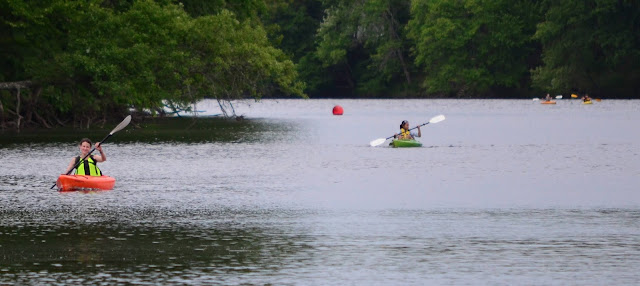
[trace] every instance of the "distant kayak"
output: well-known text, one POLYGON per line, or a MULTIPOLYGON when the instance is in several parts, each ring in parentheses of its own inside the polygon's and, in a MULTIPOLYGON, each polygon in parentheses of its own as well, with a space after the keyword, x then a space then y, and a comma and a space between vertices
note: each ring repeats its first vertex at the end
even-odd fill
POLYGON ((556 104, 556 101, 542 101, 541 104, 556 104))
POLYGON ((420 142, 412 139, 407 140, 403 140, 397 139, 399 140, 393 140, 390 145, 397 148, 400 147, 420 147, 423 145, 420 142))
POLYGON ((96 176, 74 175, 60 175, 56 183, 58 190, 62 192, 85 190, 110 190, 114 188, 115 182, 115 178, 107 176, 96 176))
POLYGON ((592 104, 592 101, 584 101, 583 104, 592 104))

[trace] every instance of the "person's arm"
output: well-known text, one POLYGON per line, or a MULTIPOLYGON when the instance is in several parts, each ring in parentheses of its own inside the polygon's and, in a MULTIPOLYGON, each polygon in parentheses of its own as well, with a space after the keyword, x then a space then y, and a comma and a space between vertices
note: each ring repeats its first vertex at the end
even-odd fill
POLYGON ((76 163, 75 161, 76 159, 77 158, 73 157, 66 170, 63 174, 67 174, 71 172, 76 163))
POLYGON ((107 160, 106 154, 104 152, 99 142, 97 144, 96 142, 95 149, 101 154, 99 155, 93 156, 94 160, 97 162, 103 162, 107 160))
POLYGON ((421 137, 421 130, 419 125, 418 128, 417 126, 418 132, 417 137, 421 137))

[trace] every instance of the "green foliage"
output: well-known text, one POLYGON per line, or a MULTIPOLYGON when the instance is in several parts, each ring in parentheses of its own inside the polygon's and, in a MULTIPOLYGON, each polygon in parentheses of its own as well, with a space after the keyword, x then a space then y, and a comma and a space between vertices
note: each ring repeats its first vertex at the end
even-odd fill
POLYGON ((286 94, 293 94, 304 97, 304 84, 297 80, 297 74, 293 62, 287 58, 283 52, 271 46, 264 30, 259 26, 253 26, 248 22, 241 23, 233 18, 233 14, 228 11, 224 11, 218 15, 201 17, 195 20, 194 26, 201 27, 188 35, 187 43, 199 57, 200 65, 195 66, 192 72, 202 76, 196 88, 207 93, 211 97, 226 100, 242 98, 248 95, 256 99, 260 99, 262 95, 278 90, 286 94))
MULTIPOLYGON (((194 18, 185 12, 182 6, 163 1, 142 0, 115 3, 99 1, 72 1, 53 0, 35 3, 16 0, 0 0, 0 7, 7 7, 9 12, 3 11, 4 20, 0 24, 11 32, 3 34, 8 40, 7 49, 14 57, 2 57, 3 61, 13 59, 10 72, 3 72, 3 78, 10 80, 32 79, 37 86, 43 86, 43 101, 55 107, 57 116, 73 113, 74 118, 84 117, 88 122, 109 112, 122 112, 129 108, 157 111, 168 101, 182 106, 209 96, 225 101, 250 97, 257 99, 267 93, 290 94, 304 97, 304 84, 298 80, 295 65, 282 51, 272 46, 264 29, 253 19, 238 21, 235 14, 223 9, 217 14, 194 18)), ((263 6, 263 1, 246 1, 228 4, 251 15, 259 13, 250 9, 263 6)))
POLYGON ((528 54, 535 49, 530 40, 536 20, 536 8, 530 1, 515 1, 502 0, 496 1, 474 0, 453 1, 441 0, 417 0, 412 3, 412 18, 408 24, 409 37, 415 41, 414 52, 417 65, 423 68, 426 78, 423 84, 428 92, 448 94, 454 92, 461 93, 482 94, 497 86, 508 87, 517 87, 528 71, 526 60, 528 54))
POLYGON ((329 72, 324 68, 314 52, 316 49, 316 33, 324 14, 324 9, 320 0, 273 0, 268 3, 266 12, 260 17, 270 40, 274 46, 279 47, 297 63, 296 66, 299 77, 306 81, 306 90, 311 94, 316 93, 319 91, 327 92, 334 88, 332 84, 329 72))
POLYGON ((316 52, 316 56, 322 63, 325 68, 334 70, 339 79, 357 90, 359 94, 374 95, 384 92, 389 83, 399 78, 411 84, 409 59, 407 55, 409 50, 408 43, 402 32, 404 26, 408 20, 409 10, 408 1, 386 0, 374 0, 370 1, 334 1, 327 10, 327 14, 320 26, 318 33, 318 46, 316 52))
POLYGON ((315 50, 315 35, 324 14, 324 10, 319 0, 276 0, 271 2, 267 11, 261 18, 267 32, 272 42, 286 53, 291 56, 293 60, 297 61, 301 58, 311 53, 315 50))
MULTIPOLYGON (((126 12, 118 13, 95 4, 87 5, 82 12, 76 15, 75 24, 69 30, 68 48, 54 57, 53 67, 63 72, 47 74, 62 78, 51 81, 67 81, 71 83, 68 88, 80 93, 87 104, 99 104, 103 106, 129 106, 137 108, 160 108, 162 99, 172 99, 179 94, 182 85, 181 78, 185 73, 182 63, 186 61, 186 55, 179 47, 180 36, 186 32, 189 19, 188 15, 174 5, 160 6, 151 1, 137 1, 126 12)), ((88 106, 85 104, 76 106, 76 110, 80 111, 88 106)))
POLYGON ((383 96, 503 96, 515 91, 522 93, 540 91, 556 93, 586 92, 601 96, 640 97, 640 5, 637 1, 615 0, 514 0, 299 0, 185 0, 70 1, 62 0, 27 1, 23 0, 0 0, 0 82, 30 81, 33 85, 21 91, 22 104, 18 105, 16 90, 3 90, 0 98, 3 109, 2 127, 8 118, 36 118, 40 121, 91 123, 113 113, 127 113, 129 108, 157 112, 167 103, 182 107, 204 98, 217 98, 222 104, 231 100, 286 95, 306 96, 305 90, 313 95, 370 97, 383 96))
POLYGON ((640 79, 640 4, 636 1, 598 0, 572 0, 568 1, 545 1, 546 11, 545 19, 539 24, 534 38, 543 44, 542 56, 544 64, 533 71, 533 82, 536 87, 556 92, 570 90, 595 94, 600 96, 619 97, 630 97, 638 95, 637 83, 640 79))
POLYGON ((180 2, 188 13, 194 17, 220 14, 224 10, 230 11, 235 15, 237 20, 244 21, 248 20, 253 21, 259 21, 258 15, 265 12, 267 9, 267 5, 264 0, 181 0, 180 2))
POLYGON ((42 67, 46 68, 55 54, 66 48, 67 31, 73 25, 69 23, 73 20, 73 11, 83 4, 58 0, 53 0, 45 2, 35 1, 0 0, 3 13, 2 29, 3 49, 7 52, 0 55, 2 62, 11 62, 10 69, 3 69, 4 80, 15 81, 30 79, 37 80, 48 73, 41 71, 42 67))

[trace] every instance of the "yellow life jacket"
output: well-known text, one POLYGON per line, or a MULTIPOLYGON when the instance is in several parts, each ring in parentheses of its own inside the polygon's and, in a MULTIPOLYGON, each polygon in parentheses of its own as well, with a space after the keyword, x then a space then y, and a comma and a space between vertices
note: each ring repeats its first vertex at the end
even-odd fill
POLYGON ((102 174, 100 170, 97 166, 92 154, 90 156, 85 159, 87 160, 81 160, 80 156, 76 156, 76 166, 77 166, 75 174, 78 175, 100 176, 102 176, 102 174))
POLYGON ((403 129, 405 128, 400 128, 400 133, 401 137, 399 138, 404 139, 410 139, 411 137, 410 131, 408 130, 403 129))

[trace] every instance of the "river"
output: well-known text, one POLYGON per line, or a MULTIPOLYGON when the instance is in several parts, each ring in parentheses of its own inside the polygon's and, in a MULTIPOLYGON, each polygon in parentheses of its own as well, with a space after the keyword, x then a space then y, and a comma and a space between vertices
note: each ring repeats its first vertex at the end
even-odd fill
MULTIPOLYGON (((587 106, 576 100, 558 100, 557 105, 542 105, 532 100, 379 100, 289 99, 234 103, 237 114, 245 116, 243 121, 184 118, 176 122, 185 126, 182 131, 145 130, 150 121, 134 122, 103 144, 109 160, 99 165, 103 172, 118 179, 112 191, 60 193, 49 188, 77 152, 76 142, 83 136, 99 140, 109 132, 77 130, 55 137, 50 132, 11 134, 1 133, 0 148, 0 285, 82 284, 251 285, 535 285, 636 285, 640 283, 640 137, 640 100, 604 100, 587 106), (394 135, 403 119, 413 127, 443 113, 447 120, 422 127, 421 148, 370 147, 369 141, 394 135), (335 116, 330 112, 335 104, 344 107, 344 116, 335 116)), ((199 117, 221 113, 214 101, 198 103, 199 117)))

